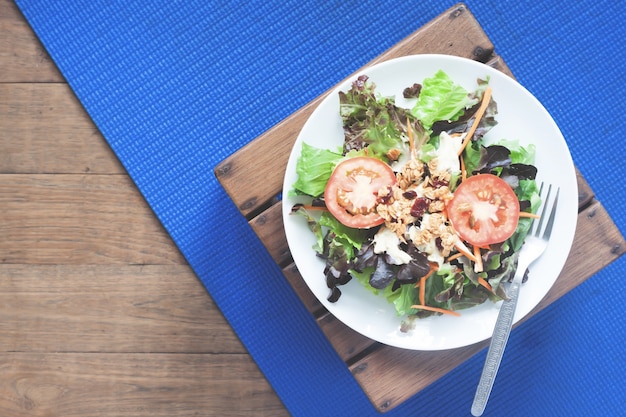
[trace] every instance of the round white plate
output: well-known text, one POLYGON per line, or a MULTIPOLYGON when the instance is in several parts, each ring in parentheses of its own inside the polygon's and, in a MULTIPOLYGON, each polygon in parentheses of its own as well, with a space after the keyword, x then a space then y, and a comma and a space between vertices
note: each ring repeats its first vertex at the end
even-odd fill
POLYGON ((316 240, 302 217, 289 215, 292 205, 303 200, 289 196, 289 191, 296 180, 295 166, 303 142, 318 147, 336 150, 344 142, 337 90, 347 91, 357 75, 366 74, 376 85, 376 91, 383 96, 395 95, 397 105, 409 107, 402 97, 403 89, 434 75, 440 69, 447 73, 454 81, 472 92, 476 86, 476 79, 489 77, 494 99, 498 105, 497 125, 485 135, 487 140, 509 139, 536 146, 537 179, 560 187, 559 205, 550 243, 544 255, 532 265, 528 281, 522 286, 514 321, 519 321, 537 305, 551 288, 561 271, 573 241, 577 218, 578 196, 575 169, 566 143, 557 125, 537 99, 513 79, 486 65, 467 59, 445 55, 415 55, 390 60, 365 69, 339 86, 322 101, 304 125, 296 141, 287 166, 283 187, 283 217, 286 235, 293 258, 304 280, 321 303, 338 319, 354 330, 372 339, 388 345, 415 350, 440 350, 462 347, 490 338, 501 303, 487 302, 483 305, 460 311, 462 317, 436 316, 415 320, 413 329, 406 333, 399 331, 403 318, 396 315, 394 307, 383 298, 370 293, 354 279, 341 288, 342 294, 336 304, 326 301, 329 294, 323 272, 324 262, 316 256, 312 248, 316 240))

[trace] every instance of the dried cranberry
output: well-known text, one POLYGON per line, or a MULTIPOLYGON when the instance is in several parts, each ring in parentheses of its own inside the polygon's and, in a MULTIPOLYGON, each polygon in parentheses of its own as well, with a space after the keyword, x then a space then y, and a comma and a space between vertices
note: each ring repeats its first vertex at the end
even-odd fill
POLYGON ((433 187, 436 188, 440 188, 444 186, 448 186, 449 185, 449 181, 439 178, 431 178, 431 182, 433 187))
POLYGON ((411 216, 415 217, 416 218, 421 218, 430 205, 430 199, 429 199, 425 197, 419 197, 414 202, 410 212, 411 216))
POLYGON ((403 193, 403 197, 407 199, 413 199, 417 197, 417 192, 414 190, 408 190, 403 193))

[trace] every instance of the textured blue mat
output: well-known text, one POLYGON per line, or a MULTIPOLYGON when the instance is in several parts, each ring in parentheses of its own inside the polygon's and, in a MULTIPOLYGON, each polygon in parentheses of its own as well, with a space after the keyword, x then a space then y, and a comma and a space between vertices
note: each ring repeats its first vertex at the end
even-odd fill
MULTIPOLYGON (((353 2, 305 0, 249 1, 17 0, 17 3, 84 106, 293 416, 371 416, 377 413, 300 303, 279 271, 216 180, 211 170, 222 160, 455 3, 451 1, 431 0, 410 3, 390 0, 353 2), (229 279, 242 283, 236 291, 229 279), (233 249, 239 254, 233 263, 233 249)), ((623 122, 626 98, 626 3, 618 0, 566 2, 468 1, 466 2, 520 82, 533 92, 555 117, 570 145, 574 161, 624 234, 626 230, 624 170, 626 151, 623 122)), ((626 327, 624 279, 626 256, 605 269, 513 332, 486 416, 626 416, 626 327)), ((391 416, 463 416, 468 414, 484 357, 483 352, 386 415, 391 416)))

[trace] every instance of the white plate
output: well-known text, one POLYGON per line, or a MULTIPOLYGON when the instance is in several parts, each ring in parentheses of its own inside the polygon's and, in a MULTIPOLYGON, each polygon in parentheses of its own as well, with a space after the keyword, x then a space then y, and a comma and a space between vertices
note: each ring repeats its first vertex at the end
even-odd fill
MULTIPOLYGON (((572 245, 577 219, 578 197, 575 169, 566 143, 558 127, 544 107, 524 88, 514 80, 489 66, 467 59, 444 55, 413 55, 387 61, 361 71, 356 75, 366 74, 376 85, 376 91, 383 95, 395 95, 397 105, 403 105, 402 90, 416 82, 420 83, 441 69, 470 92, 475 89, 477 79, 489 76, 494 98, 498 105, 498 125, 488 132, 486 140, 515 139, 523 145, 533 143, 536 147, 537 180, 552 183, 560 187, 560 199, 551 241, 544 255, 531 267, 529 280, 522 286, 514 320, 518 321, 529 313, 542 299, 551 288, 561 271, 572 245)), ((293 258, 304 280, 321 303, 338 319, 354 330, 372 339, 388 345, 415 350, 438 350, 462 347, 490 338, 501 303, 486 302, 482 305, 461 311, 462 317, 437 316, 416 320, 414 329, 407 333, 400 332, 400 325, 403 318, 396 315, 394 307, 383 298, 375 296, 354 280, 341 287, 342 295, 336 304, 326 301, 329 294, 323 273, 324 263, 313 251, 314 237, 301 217, 289 215, 292 204, 303 201, 289 196, 289 191, 296 180, 295 166, 303 142, 322 148, 336 149, 344 142, 337 90, 347 91, 355 76, 344 82, 323 100, 304 125, 296 141, 287 166, 283 188, 283 216, 286 235, 293 258)))

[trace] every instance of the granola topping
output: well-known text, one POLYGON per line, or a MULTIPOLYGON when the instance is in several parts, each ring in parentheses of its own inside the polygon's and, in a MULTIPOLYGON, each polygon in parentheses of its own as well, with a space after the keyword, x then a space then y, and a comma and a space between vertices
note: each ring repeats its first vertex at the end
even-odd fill
POLYGON ((446 202, 452 199, 453 195, 450 191, 449 186, 451 175, 447 169, 438 170, 438 159, 434 158, 426 164, 421 161, 412 158, 400 171, 396 173, 397 183, 391 187, 386 187, 380 190, 378 194, 379 203, 376 207, 377 212, 385 221, 385 227, 395 233, 400 242, 406 243, 409 238, 419 248, 430 254, 439 262, 453 250, 457 237, 447 218, 445 210, 446 202))

